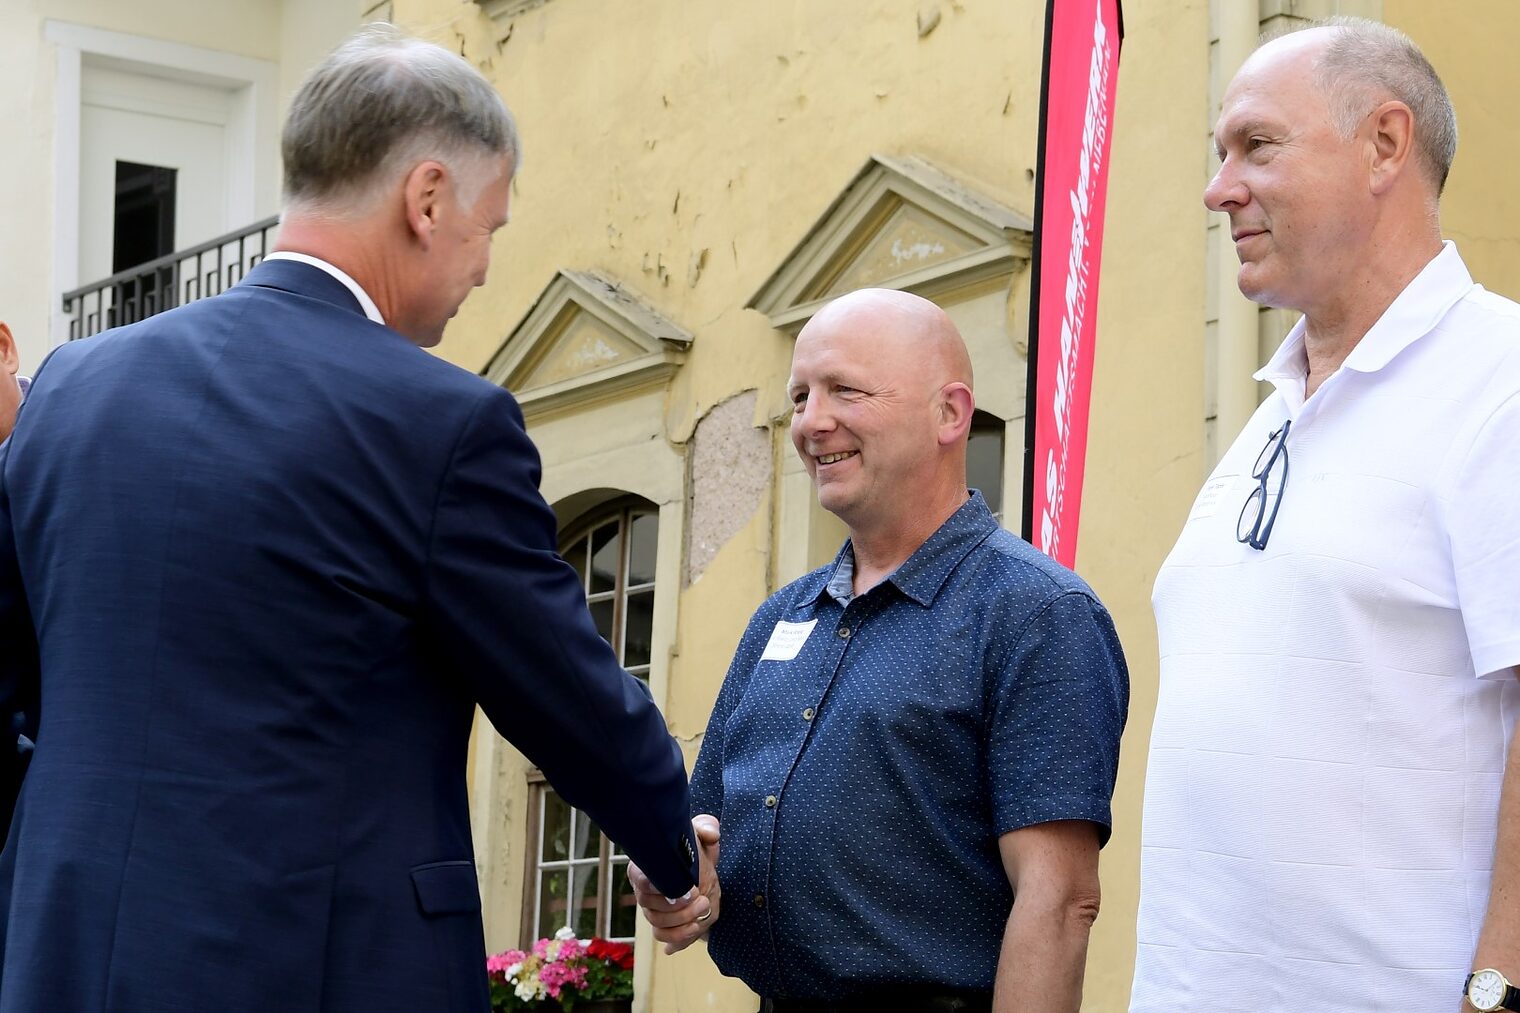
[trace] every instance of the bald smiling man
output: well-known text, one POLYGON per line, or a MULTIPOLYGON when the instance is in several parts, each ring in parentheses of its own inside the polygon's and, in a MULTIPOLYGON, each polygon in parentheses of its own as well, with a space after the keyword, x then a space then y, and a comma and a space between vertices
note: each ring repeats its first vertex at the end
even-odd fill
POLYGON ((1110 830, 1110 802, 1128 696, 1127 671, 1110 616, 1083 581, 998 526, 980 494, 966 487, 966 442, 974 408, 970 357, 950 318, 927 300, 893 290, 863 290, 843 296, 815 314, 796 340, 789 387, 792 440, 823 505, 847 524, 850 537, 832 562, 773 594, 750 621, 715 706, 693 777, 692 798, 704 843, 722 826, 717 878, 727 905, 665 901, 634 868, 630 873, 657 938, 675 950, 706 934, 718 968, 745 981, 774 1013, 861 1011, 1077 1011, 1088 935, 1099 905, 1098 852, 1110 830))

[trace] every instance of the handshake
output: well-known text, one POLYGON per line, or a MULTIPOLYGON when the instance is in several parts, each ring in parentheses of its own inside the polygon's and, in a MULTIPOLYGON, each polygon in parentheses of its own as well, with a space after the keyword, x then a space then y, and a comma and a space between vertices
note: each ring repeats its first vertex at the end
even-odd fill
POLYGON ((698 884, 682 897, 671 899, 664 897, 637 865, 630 863, 627 871, 638 903, 654 930, 655 939, 665 944, 665 953, 674 954, 706 934, 716 920, 720 905, 721 889, 717 874, 719 847, 719 821, 713 816, 704 814, 693 818, 692 825, 700 850, 700 871, 698 884))

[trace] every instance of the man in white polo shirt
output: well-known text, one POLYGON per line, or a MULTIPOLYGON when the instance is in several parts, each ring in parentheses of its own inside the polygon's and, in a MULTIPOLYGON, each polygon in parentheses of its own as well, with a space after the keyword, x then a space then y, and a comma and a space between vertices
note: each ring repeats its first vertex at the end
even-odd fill
POLYGON ((1206 482, 1155 585, 1162 672, 1146 785, 1137 963, 1131 1013, 1320 1013, 1381 1010, 1457 1012, 1473 970, 1476 1009, 1520 1008, 1505 978, 1520 979, 1520 764, 1510 747, 1520 696, 1520 307, 1475 285, 1453 244, 1441 242, 1437 204, 1456 146, 1455 117, 1438 76, 1406 36, 1376 23, 1338 20, 1268 42, 1249 59, 1227 91, 1214 137, 1223 164, 1204 194, 1209 209, 1228 214, 1248 298, 1305 314, 1258 377, 1275 387, 1206 482))

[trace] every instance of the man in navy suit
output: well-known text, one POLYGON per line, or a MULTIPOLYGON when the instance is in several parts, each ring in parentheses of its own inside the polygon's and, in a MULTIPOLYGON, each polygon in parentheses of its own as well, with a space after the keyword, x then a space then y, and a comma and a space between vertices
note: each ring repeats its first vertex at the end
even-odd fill
POLYGON ((508 111, 491 87, 459 57, 381 26, 364 30, 314 71, 294 99, 283 137, 287 205, 279 249, 229 292, 58 350, 39 372, 14 436, 0 452, 0 714, 40 690, 41 727, 0 869, 0 1012, 135 1013, 483 1013, 488 1005, 479 899, 467 813, 465 758, 475 705, 642 866, 661 890, 703 909, 682 757, 648 696, 595 633, 574 571, 556 556, 555 518, 538 493, 539 461, 509 393, 425 352, 487 269, 492 234, 505 223, 518 144, 508 111))

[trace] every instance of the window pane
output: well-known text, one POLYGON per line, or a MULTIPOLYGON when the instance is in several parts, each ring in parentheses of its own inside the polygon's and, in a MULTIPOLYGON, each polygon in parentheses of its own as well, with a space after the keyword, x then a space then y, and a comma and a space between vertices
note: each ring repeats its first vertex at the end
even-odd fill
POLYGON ((658 518, 654 513, 643 513, 633 517, 630 526, 629 562, 627 584, 633 586, 654 582, 657 550, 658 518))
POLYGON ((617 537, 620 521, 614 520, 596 529, 591 536, 591 580, 589 591, 593 594, 614 589, 618 568, 620 542, 617 537))
POLYGON ((577 572, 580 576, 583 590, 586 586, 586 578, 588 561, 587 546, 587 539, 581 537, 571 546, 566 547, 563 555, 566 560, 577 572))
POLYGON ((571 909, 574 913, 574 920, 571 925, 579 939, 588 940, 597 934, 596 916, 597 898, 597 883, 598 865, 594 863, 585 865, 578 865, 573 868, 573 892, 571 900, 571 909))
POLYGON ((545 861, 563 861, 569 857, 569 846, 571 838, 571 825, 572 815, 570 807, 553 791, 545 788, 542 793, 543 816, 544 816, 541 859, 545 861))
POLYGON ((628 878, 626 862, 614 862, 611 867, 612 881, 610 895, 610 923, 607 937, 615 939, 630 939, 634 936, 637 919, 637 905, 631 884, 628 878))
POLYGON ((981 491, 991 512, 1000 515, 1002 511, 1003 465, 1003 430, 988 428, 972 430, 968 444, 967 455, 967 478, 969 487, 981 491))
POLYGON ((569 875, 568 870, 560 869, 542 873, 539 915, 538 919, 537 938, 552 937, 556 931, 567 923, 566 914, 566 892, 569 875))
POLYGON ((589 608, 598 633, 610 644, 615 647, 613 640, 613 623, 615 602, 610 599, 591 603, 589 608))
POLYGON ((654 594, 652 590, 628 595, 626 601, 624 655, 622 660, 625 666, 644 666, 651 662, 652 620, 654 594))
POLYGON ((575 810, 574 848, 573 858, 578 860, 585 859, 594 859, 599 856, 601 835, 599 829, 585 813, 575 810))

